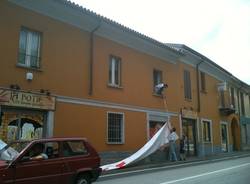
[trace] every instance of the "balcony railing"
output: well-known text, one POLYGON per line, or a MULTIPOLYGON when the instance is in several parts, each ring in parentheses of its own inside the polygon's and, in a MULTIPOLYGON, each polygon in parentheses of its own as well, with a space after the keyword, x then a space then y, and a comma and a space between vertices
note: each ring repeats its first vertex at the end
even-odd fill
POLYGON ((219 106, 219 110, 222 115, 226 115, 227 116, 231 114, 235 113, 235 111, 236 111, 234 106, 232 104, 228 94, 227 91, 219 91, 219 99, 220 103, 219 106))

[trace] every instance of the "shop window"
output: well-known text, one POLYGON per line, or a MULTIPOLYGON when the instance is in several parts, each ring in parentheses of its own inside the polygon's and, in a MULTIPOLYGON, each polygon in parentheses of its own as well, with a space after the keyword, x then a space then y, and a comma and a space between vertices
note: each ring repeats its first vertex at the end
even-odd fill
POLYGON ((119 87, 121 86, 121 58, 114 56, 110 56, 109 67, 109 84, 110 86, 119 87))
POLYGON ((20 32, 19 45, 19 50, 18 65, 19 65, 32 68, 40 68, 40 47, 41 33, 29 30, 29 29, 22 27, 20 32))
POLYGON ((43 127, 43 119, 44 115, 42 114, 32 114, 34 115, 28 114, 21 114, 13 112, 4 112, 2 116, 2 125, 0 128, 0 139, 5 140, 3 141, 9 142, 17 140, 29 140, 42 138, 45 133, 43 127))
POLYGON ((162 71, 158 70, 153 70, 153 86, 154 94, 161 95, 162 91, 160 90, 156 90, 155 86, 161 83, 163 83, 162 80, 163 82, 162 77, 162 71))
POLYGON ((206 142, 211 142, 211 122, 209 121, 202 121, 203 135, 203 141, 206 142))
POLYGON ((124 143, 124 118, 122 113, 108 113, 108 124, 107 128, 108 128, 107 140, 109 144, 120 144, 124 143))

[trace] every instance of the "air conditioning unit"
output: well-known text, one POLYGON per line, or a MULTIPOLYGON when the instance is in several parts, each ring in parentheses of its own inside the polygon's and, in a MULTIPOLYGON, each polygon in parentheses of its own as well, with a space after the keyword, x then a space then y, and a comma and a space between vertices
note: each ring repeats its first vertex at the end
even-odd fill
POLYGON ((217 84, 218 91, 227 91, 227 83, 226 82, 222 82, 222 83, 217 84))

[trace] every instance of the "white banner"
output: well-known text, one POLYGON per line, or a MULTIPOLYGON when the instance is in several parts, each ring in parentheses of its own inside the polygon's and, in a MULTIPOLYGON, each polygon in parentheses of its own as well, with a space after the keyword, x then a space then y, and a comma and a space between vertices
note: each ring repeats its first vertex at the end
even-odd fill
POLYGON ((0 150, 6 146, 7 144, 0 139, 0 150))
POLYGON ((142 148, 132 155, 125 159, 115 163, 102 166, 101 167, 103 171, 108 171, 110 170, 122 168, 130 164, 138 161, 143 159, 156 151, 161 147, 169 142, 168 137, 170 133, 171 128, 171 124, 168 122, 166 122, 162 128, 145 144, 142 148))

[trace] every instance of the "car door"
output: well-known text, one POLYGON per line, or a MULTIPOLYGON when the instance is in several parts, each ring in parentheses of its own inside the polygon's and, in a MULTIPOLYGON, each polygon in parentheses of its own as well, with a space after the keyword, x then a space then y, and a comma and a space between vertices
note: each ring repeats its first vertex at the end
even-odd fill
POLYGON ((63 141, 62 144, 62 154, 64 158, 64 164, 62 172, 62 177, 60 182, 61 184, 65 184, 72 183, 75 179, 76 174, 79 170, 83 170, 91 168, 90 160, 88 151, 87 150, 83 141, 81 140, 71 140, 67 141, 63 141))
MULTIPOLYGON (((63 159, 59 157, 59 155, 50 153, 51 155, 47 158, 49 159, 30 160, 26 160, 26 158, 23 162, 21 158, 14 166, 15 171, 14 174, 15 180, 14 178, 15 184, 44 184, 61 183, 59 182, 61 175, 61 170, 63 163, 63 159)), ((52 145, 59 144, 56 142, 48 142, 45 148, 48 148, 48 145, 52 145)))

